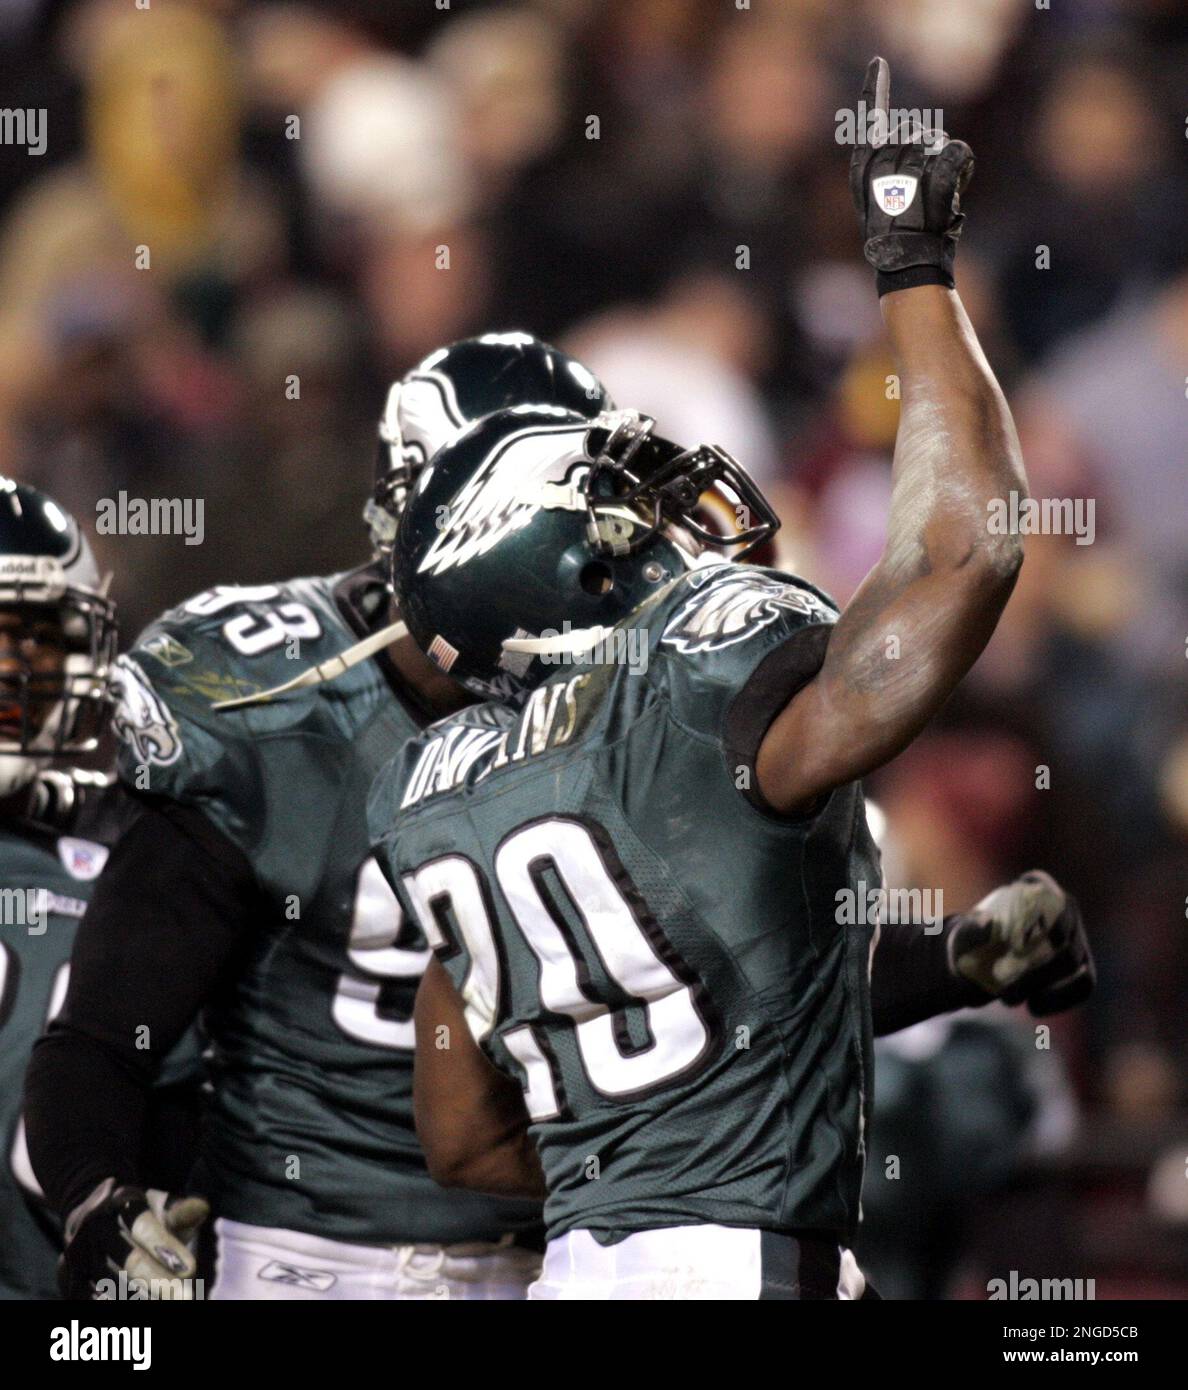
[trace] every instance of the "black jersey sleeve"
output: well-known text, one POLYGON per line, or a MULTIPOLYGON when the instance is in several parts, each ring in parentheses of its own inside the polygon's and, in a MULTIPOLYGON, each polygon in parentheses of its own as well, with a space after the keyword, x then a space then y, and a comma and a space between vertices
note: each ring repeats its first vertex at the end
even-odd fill
POLYGON ((765 733, 784 706, 820 670, 838 610, 820 590, 797 577, 748 565, 724 564, 704 567, 684 577, 655 617, 662 630, 654 642, 654 654, 662 664, 672 717, 685 729, 719 743, 730 784, 760 809, 769 810, 759 791, 755 764, 765 733))
POLYGON ((102 1179, 113 1175, 119 1183, 143 1184, 152 1083, 161 1064, 217 988, 246 937, 257 908, 255 880, 246 857, 200 812, 174 803, 147 801, 116 845, 97 883, 74 945, 70 983, 63 1009, 34 1048, 26 1085, 25 1118, 31 1163, 51 1205, 65 1216, 102 1179))
POLYGON ((976 984, 955 973, 950 966, 948 940, 953 931, 964 919, 959 913, 945 918, 939 931, 928 931, 923 924, 901 923, 881 925, 871 967, 871 1001, 874 1036, 885 1036, 934 1016, 987 1003, 990 997, 976 984))

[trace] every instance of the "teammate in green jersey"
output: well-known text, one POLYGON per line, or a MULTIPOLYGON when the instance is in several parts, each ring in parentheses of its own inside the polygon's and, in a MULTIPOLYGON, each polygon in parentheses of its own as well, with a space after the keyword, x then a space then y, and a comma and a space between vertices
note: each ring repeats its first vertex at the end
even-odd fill
MULTIPOLYGON (((413 996, 429 953, 422 933, 402 915, 371 854, 364 813, 367 789, 382 760, 434 716, 457 705, 457 692, 410 646, 406 660, 391 656, 385 557, 404 498, 427 457, 474 419, 514 400, 555 402, 593 415, 607 403, 601 385, 578 363, 525 334, 493 334, 434 353, 392 389, 381 425, 376 490, 367 512, 377 559, 351 573, 251 587, 220 586, 172 609, 148 629, 117 667, 120 775, 146 812, 113 854, 81 933, 114 941, 118 967, 104 983, 97 969, 77 971, 62 1016, 40 1048, 31 1078, 30 1145, 47 1190, 78 1232, 68 1254, 74 1290, 84 1296, 111 1261, 123 1268, 137 1242, 122 1235, 143 1212, 143 1180, 133 1156, 110 1143, 107 1116, 88 1115, 80 1078, 134 1116, 151 1072, 151 1052, 134 1052, 130 1039, 140 1025, 163 1047, 201 1011, 211 1036, 213 1093, 193 1189, 209 1200, 216 1220, 212 1298, 520 1297, 540 1260, 521 1232, 539 1224, 539 1205, 443 1191, 430 1180, 416 1140, 412 1117, 413 996), (230 710, 211 706, 286 684, 295 673, 326 662, 345 675, 230 710), (131 885, 150 909, 130 920, 126 900, 131 885), (334 659, 361 639, 366 657, 347 666, 334 659), (59 1098, 73 1077, 70 1105, 59 1098)), ((178 1268, 192 1276, 194 1256, 154 1226, 153 1238, 178 1268)))
MULTIPOLYGON (((112 843, 127 819, 126 799, 102 774, 70 767, 71 760, 96 748, 108 714, 106 683, 116 644, 115 613, 89 547, 76 522, 36 488, 0 478, 0 1299, 56 1297, 61 1232, 30 1166, 21 1111, 25 1070, 34 1042, 63 1003, 75 930, 112 843)), ((181 1144, 184 1166, 193 1126, 182 1136, 184 1109, 174 1107, 171 1128, 181 1144)), ((171 1079, 181 1081, 185 1070, 175 1068, 171 1079)))

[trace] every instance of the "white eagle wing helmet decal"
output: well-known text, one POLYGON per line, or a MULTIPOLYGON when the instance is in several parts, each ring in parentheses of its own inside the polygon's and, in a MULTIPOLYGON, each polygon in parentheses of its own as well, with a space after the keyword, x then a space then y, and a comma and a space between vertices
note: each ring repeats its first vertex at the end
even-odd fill
POLYGON ((661 642, 683 653, 709 652, 743 641, 775 622, 783 610, 803 614, 808 621, 833 623, 838 617, 838 611, 808 589, 792 583, 785 583, 741 566, 733 567, 734 573, 723 575, 721 566, 716 566, 706 572, 708 586, 704 585, 679 608, 666 626, 661 642))
POLYGON ((112 689, 117 703, 112 718, 113 731, 126 746, 137 764, 171 765, 181 757, 182 746, 178 727, 170 712, 153 689, 142 669, 130 657, 122 656, 115 663, 112 674, 112 689))
MULTIPOLYGON (((578 486, 591 465, 583 447, 591 422, 560 421, 554 426, 541 425, 539 419, 503 439, 479 468, 439 519, 439 531, 418 566, 418 573, 441 574, 486 553, 508 535, 528 524, 541 510, 552 506, 585 511, 585 500, 578 486)), ((529 407, 538 418, 545 407, 529 407)))
POLYGON ((380 428, 383 439, 399 456, 399 461, 411 466, 424 463, 439 448, 455 439, 467 426, 467 419, 457 401, 454 384, 447 374, 434 370, 436 364, 447 356, 446 349, 440 349, 390 388, 380 428))

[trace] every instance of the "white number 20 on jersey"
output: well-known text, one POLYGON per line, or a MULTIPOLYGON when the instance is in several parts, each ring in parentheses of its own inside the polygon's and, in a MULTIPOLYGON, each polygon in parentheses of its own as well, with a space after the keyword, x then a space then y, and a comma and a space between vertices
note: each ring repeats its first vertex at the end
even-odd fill
MULTIPOLYGON (((612 871, 589 826, 576 820, 554 818, 527 825, 503 841, 494 859, 495 876, 517 928, 539 965, 540 1002, 547 1011, 570 1017, 583 1067, 593 1088, 605 1096, 623 1098, 673 1081, 702 1063, 712 1038, 696 1003, 691 973, 681 965, 655 922, 634 911, 623 886, 639 902, 621 870, 612 871), (634 1004, 643 1009, 650 1041, 645 1048, 630 1048, 619 1035, 616 1007, 595 997, 589 969, 574 938, 546 898, 543 875, 550 870, 580 913, 605 975, 634 1004)), ((480 872, 468 859, 453 854, 427 863, 403 879, 424 930, 435 950, 453 945, 442 926, 446 904, 471 961, 461 991, 472 1033, 482 1039, 496 1022, 502 984, 487 897, 480 872)), ((526 1071, 526 1105, 535 1120, 555 1118, 561 1111, 551 1068, 531 1026, 521 1026, 503 1035, 504 1044, 526 1071)))

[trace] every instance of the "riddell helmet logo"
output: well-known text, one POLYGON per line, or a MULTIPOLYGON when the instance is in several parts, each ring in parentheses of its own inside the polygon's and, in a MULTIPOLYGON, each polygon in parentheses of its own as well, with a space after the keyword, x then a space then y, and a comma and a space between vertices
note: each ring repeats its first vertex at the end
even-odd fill
POLYGON ((919 181, 915 176, 905 175, 888 175, 873 179, 871 186, 877 203, 880 209, 889 216, 896 216, 904 212, 913 202, 919 181))
POLYGON ((61 567, 57 560, 51 557, 35 556, 8 555, 0 557, 0 578, 27 578, 43 580, 59 575, 61 571, 61 567))

